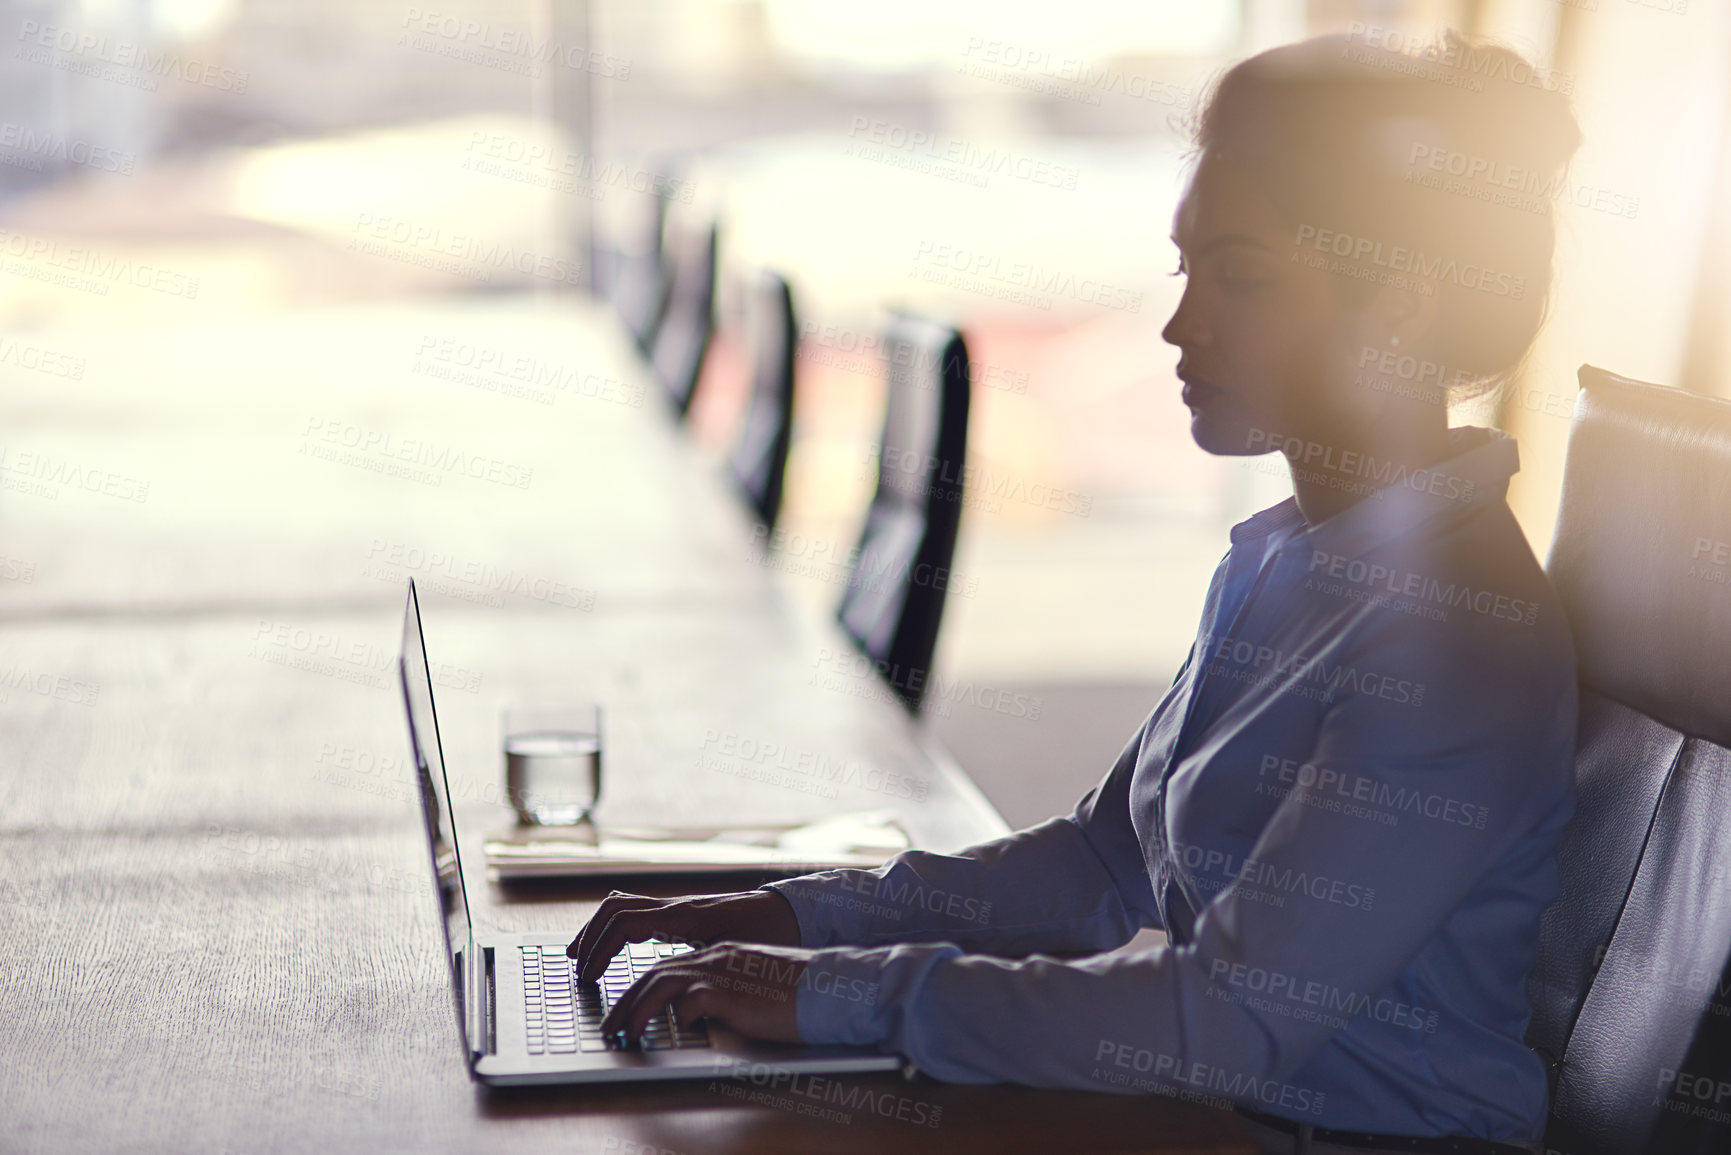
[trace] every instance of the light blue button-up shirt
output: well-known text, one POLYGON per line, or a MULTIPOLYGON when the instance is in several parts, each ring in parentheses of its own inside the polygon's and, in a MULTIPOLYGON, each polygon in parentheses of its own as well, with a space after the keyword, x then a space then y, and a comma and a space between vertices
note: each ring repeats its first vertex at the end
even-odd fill
POLYGON ((1559 605, 1503 498, 1518 455, 1505 435, 1469 427, 1450 431, 1455 455, 1432 470, 1406 474, 1368 458, 1357 462, 1368 496, 1335 517, 1308 527, 1291 499, 1239 523, 1208 593, 1196 641, 1175 682, 1100 783, 1068 815, 950 855, 908 851, 875 871, 833 871, 770 884, 794 906, 804 946, 817 949, 797 999, 798 1027, 808 1042, 865 1044, 900 1053, 940 1080, 1198 1096, 1336 1129, 1529 1141, 1541 1136, 1548 1104, 1545 1064, 1523 1044, 1539 915, 1556 893, 1555 849, 1572 811, 1577 702, 1573 650, 1559 605), (1106 957, 1142 927, 1164 927, 1169 945, 1106 957))

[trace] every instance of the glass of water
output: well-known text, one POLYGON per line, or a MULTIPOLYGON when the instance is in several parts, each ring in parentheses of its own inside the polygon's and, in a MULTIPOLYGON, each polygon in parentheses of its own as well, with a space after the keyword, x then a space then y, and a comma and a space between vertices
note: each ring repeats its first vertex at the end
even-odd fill
POLYGON ((554 826, 578 824, 590 816, 600 796, 602 768, 602 708, 597 702, 570 706, 508 709, 503 720, 506 792, 521 823, 554 826))

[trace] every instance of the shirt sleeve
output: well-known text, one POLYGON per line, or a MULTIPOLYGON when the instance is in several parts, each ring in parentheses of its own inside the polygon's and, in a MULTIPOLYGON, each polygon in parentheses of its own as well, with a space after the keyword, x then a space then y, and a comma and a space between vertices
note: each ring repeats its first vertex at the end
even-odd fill
POLYGON ((1037 951, 1086 956, 1127 943, 1139 928, 1158 925, 1158 914, 1143 852, 1129 818, 1128 791, 1148 722, 1143 724, 1100 784, 1083 797, 1072 814, 949 854, 907 850, 875 870, 840 870, 817 873, 767 884, 795 908, 803 947, 934 942, 956 943, 976 952, 1015 956, 1037 951))
MULTIPOLYGON (((1543 854, 1567 816, 1575 718, 1572 666, 1565 681, 1517 654, 1481 654, 1416 710, 1357 692, 1327 707, 1320 729, 1294 757, 1372 797, 1416 796, 1454 800, 1434 816, 1404 812, 1393 827, 1327 805, 1333 795, 1297 786, 1281 800, 1233 879, 1199 913, 1193 942, 1135 953, 1066 961, 1040 955, 1014 960, 968 955, 955 944, 915 944, 872 950, 841 948, 816 951, 797 1005, 800 1034, 809 1042, 860 1044, 900 1053, 938 1079, 969 1083, 1006 1081, 1035 1086, 1133 1092, 1203 1090, 1263 1107, 1303 1113, 1312 1090, 1291 1082, 1309 1057, 1341 1027, 1339 1018, 1286 1016, 1259 1009, 1236 978, 1252 968, 1293 984, 1320 983, 1374 1000, 1468 900, 1498 908, 1497 866, 1543 854)), ((1373 649, 1354 658, 1368 668, 1401 669, 1415 654, 1373 649)))

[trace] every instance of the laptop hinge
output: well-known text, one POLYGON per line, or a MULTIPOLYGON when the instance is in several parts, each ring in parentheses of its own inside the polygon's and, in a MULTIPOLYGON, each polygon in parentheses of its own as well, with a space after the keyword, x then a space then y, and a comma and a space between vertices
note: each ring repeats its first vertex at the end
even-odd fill
POLYGON ((465 1033, 471 1055, 480 1056, 487 1053, 490 1037, 489 1006, 490 1002, 484 953, 471 936, 462 954, 463 963, 461 970, 463 980, 465 1033))

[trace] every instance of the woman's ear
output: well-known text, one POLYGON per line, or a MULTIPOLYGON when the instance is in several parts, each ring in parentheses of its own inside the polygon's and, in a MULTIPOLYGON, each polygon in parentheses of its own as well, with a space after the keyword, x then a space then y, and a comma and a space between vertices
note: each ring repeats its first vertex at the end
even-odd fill
POLYGON ((1391 347, 1411 350, 1420 347, 1435 325, 1438 295, 1435 284, 1420 282, 1410 287, 1380 286, 1372 303, 1373 326, 1380 338, 1380 343, 1391 347))

